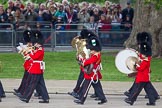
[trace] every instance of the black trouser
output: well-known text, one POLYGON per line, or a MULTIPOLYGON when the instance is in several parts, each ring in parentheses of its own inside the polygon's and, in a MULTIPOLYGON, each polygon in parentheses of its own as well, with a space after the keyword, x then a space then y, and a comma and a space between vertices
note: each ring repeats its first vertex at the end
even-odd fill
POLYGON ((41 95, 43 100, 48 100, 49 98, 49 97, 45 84, 43 74, 29 74, 28 79, 30 79, 29 85, 27 87, 23 96, 25 99, 30 100, 31 97, 35 89, 38 87, 40 90, 41 95))
POLYGON ((103 92, 102 86, 100 82, 100 81, 99 79, 97 83, 92 83, 92 85, 94 89, 95 93, 99 98, 99 99, 103 100, 106 99, 106 98, 103 92))
POLYGON ((5 94, 1 81, 0 82, 0 97, 4 94, 5 94))
POLYGON ((29 74, 25 69, 24 73, 21 83, 18 89, 17 88, 18 92, 20 92, 22 95, 23 93, 24 92, 27 81, 27 79, 29 74))
POLYGON ((157 97, 158 99, 159 94, 158 93, 150 81, 145 88, 144 86, 144 90, 146 91, 146 87, 149 88, 151 93, 153 93, 153 94, 156 100, 157 97))
POLYGON ((132 92, 134 85, 135 87, 135 82, 133 82, 133 83, 129 90, 127 91, 132 92))
POLYGON ((82 83, 84 79, 84 74, 80 69, 80 74, 79 74, 77 82, 75 88, 72 90, 77 93, 78 93, 80 89, 82 83))
MULTIPOLYGON (((147 86, 144 86, 145 93, 148 86, 150 88, 150 92, 153 93, 155 98, 157 98, 159 95, 154 87, 151 82, 148 82, 147 86)), ((129 90, 130 94, 132 93, 130 92, 135 92, 132 90, 135 90, 136 86, 135 81, 129 90)))
MULTIPOLYGON (((79 99, 84 103, 84 102, 86 99, 90 88, 93 82, 91 80, 85 79, 81 88, 82 88, 81 91, 79 99)), ((103 99, 102 100, 107 98, 104 96, 106 95, 104 95, 100 81, 98 79, 98 81, 94 86, 95 91, 96 91, 99 98, 99 99, 103 99)))
POLYGON ((130 99, 133 103, 135 101, 142 90, 144 87, 145 89, 145 91, 148 96, 149 100, 150 103, 154 103, 155 101, 154 93, 152 91, 150 87, 150 83, 149 85, 150 82, 141 82, 139 83, 135 83, 135 84, 129 98, 130 98, 130 99))

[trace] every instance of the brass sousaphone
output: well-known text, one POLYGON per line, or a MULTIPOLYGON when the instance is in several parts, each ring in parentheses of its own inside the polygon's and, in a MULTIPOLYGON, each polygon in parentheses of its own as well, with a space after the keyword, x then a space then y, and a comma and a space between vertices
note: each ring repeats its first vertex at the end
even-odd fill
POLYGON ((115 64, 118 70, 123 73, 125 74, 129 74, 137 72, 136 71, 135 64, 138 63, 138 56, 134 49, 132 49, 128 48, 130 49, 125 49, 119 52, 116 57, 115 60, 115 64))

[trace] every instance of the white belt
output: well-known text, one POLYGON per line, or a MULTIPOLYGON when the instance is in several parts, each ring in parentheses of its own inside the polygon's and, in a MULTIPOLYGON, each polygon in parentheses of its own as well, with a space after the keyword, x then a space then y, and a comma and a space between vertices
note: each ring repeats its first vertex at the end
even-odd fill
POLYGON ((33 63, 42 63, 44 61, 33 61, 33 63))
POLYGON ((39 63, 40 65, 40 69, 45 70, 45 62, 41 61, 33 61, 33 63, 39 63))

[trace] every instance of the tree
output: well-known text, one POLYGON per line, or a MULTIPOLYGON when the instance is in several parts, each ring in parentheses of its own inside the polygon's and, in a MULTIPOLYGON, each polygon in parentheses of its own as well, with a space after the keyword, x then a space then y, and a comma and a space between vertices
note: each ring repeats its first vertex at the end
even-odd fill
POLYGON ((135 50, 137 46, 136 37, 137 33, 140 32, 144 31, 149 32, 152 36, 153 43, 152 48, 153 57, 161 57, 162 55, 162 43, 161 45, 162 39, 162 6, 162 1, 160 0, 136 0, 135 7, 135 13, 133 23, 133 29, 129 38, 125 41, 124 46, 126 47, 135 48, 135 50))

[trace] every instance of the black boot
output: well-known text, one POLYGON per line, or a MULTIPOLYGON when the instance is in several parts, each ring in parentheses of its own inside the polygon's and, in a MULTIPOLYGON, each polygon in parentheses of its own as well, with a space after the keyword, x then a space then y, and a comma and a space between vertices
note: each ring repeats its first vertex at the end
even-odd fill
POLYGON ((39 103, 49 103, 49 100, 41 100, 43 101, 39 101, 39 103))
POLYGON ((155 102, 151 103, 146 103, 146 105, 151 106, 155 106, 155 102))
POLYGON ((97 98, 97 95, 95 94, 93 94, 89 97, 93 98, 97 98))
POLYGON ((124 101, 129 104, 132 105, 135 103, 128 98, 127 97, 124 101))
POLYGON ((18 98, 22 101, 28 103, 30 101, 26 99, 21 97, 22 98, 18 98))
POLYGON ((103 99, 99 102, 97 103, 99 104, 103 104, 107 102, 107 99, 103 99))
POLYGON ((125 93, 124 91, 124 96, 125 94, 128 98, 130 96, 130 92, 126 91, 125 93))
POLYGON ((85 103, 80 100, 74 100, 75 103, 79 104, 83 104, 85 103))

